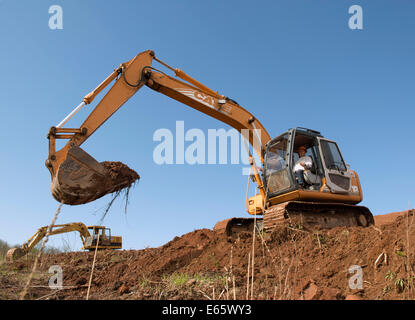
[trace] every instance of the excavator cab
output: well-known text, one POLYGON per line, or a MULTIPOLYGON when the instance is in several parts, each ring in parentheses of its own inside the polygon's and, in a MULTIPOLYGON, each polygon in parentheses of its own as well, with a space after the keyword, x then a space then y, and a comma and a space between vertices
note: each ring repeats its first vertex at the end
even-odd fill
POLYGON ((357 173, 346 164, 336 142, 325 138, 318 131, 299 127, 290 130, 271 140, 267 143, 264 161, 263 176, 264 186, 266 193, 266 199, 265 203, 258 205, 259 194, 249 199, 248 213, 253 214, 263 214, 263 225, 266 230, 290 218, 298 217, 301 225, 316 226, 324 228, 329 228, 341 226, 367 226, 374 223, 373 217, 368 208, 355 205, 362 201, 362 193, 359 179, 357 173), (299 174, 303 175, 303 181, 299 181, 299 174), (306 156, 308 164, 303 163, 306 156), (304 164, 299 167, 300 162, 304 164), (299 149, 304 149, 301 153, 299 149))
POLYGON ((102 249, 108 248, 113 249, 122 249, 122 238, 118 236, 111 236, 111 229, 103 226, 89 226, 88 228, 90 235, 86 240, 86 244, 83 248, 91 251, 97 249, 95 248, 102 249))
POLYGON ((285 133, 270 141, 267 146, 264 169, 264 182, 267 192, 268 198, 270 198, 300 189, 307 191, 319 191, 323 187, 329 188, 332 193, 346 194, 350 193, 352 186, 352 173, 344 161, 336 142, 324 138, 320 132, 304 128, 297 128, 289 130, 285 133), (305 182, 302 188, 294 172, 300 157, 298 151, 299 146, 305 148, 305 157, 311 158, 311 167, 306 168, 303 173, 303 177, 305 182))

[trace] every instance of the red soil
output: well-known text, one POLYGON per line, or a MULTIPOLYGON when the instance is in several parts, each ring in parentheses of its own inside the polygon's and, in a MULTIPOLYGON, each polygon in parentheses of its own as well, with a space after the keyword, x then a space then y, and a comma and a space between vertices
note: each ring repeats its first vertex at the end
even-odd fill
MULTIPOLYGON (((226 299, 303 299, 414 299, 415 232, 413 212, 401 212, 375 217, 376 226, 365 228, 359 227, 309 231, 282 227, 278 228, 264 239, 258 233, 253 240, 251 233, 242 233, 236 240, 208 229, 197 230, 176 238, 161 247, 126 251, 98 251, 90 294, 91 299, 205 299, 209 298, 226 299), (350 289, 349 282, 354 273, 349 273, 349 268, 354 265, 360 266, 362 271, 363 288, 350 289), (253 265, 254 285, 247 288, 248 259, 254 255, 253 265)), ((47 286, 48 270, 51 265, 60 265, 63 270, 63 285, 67 288, 47 297, 55 299, 85 299, 93 260, 94 252, 73 252, 43 256, 40 269, 41 273, 31 284, 47 286)), ((22 261, 6 267, 21 273, 29 272, 32 261, 22 261)), ((51 293, 51 289, 34 287, 29 292, 29 298, 37 298, 51 293)), ((16 287, 16 278, 4 274, 0 279, 0 285, 16 287)), ((0 289, 0 298, 14 298, 17 292, 0 289)), ((248 276, 252 278, 252 260, 248 276)))

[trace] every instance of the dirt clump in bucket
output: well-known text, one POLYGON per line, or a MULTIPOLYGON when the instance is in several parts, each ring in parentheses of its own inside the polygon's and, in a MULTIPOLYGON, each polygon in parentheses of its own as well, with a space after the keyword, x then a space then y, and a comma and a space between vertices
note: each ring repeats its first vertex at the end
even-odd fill
POLYGON ((121 162, 104 161, 100 163, 108 171, 108 175, 106 183, 112 188, 113 197, 112 198, 107 205, 101 218, 101 222, 105 218, 115 200, 120 196, 123 191, 125 192, 125 213, 127 213, 128 202, 129 198, 129 193, 131 188, 140 178, 138 173, 121 162), (109 177, 110 181, 107 181, 109 177))
POLYGON ((121 162, 105 161, 100 163, 108 170, 110 179, 109 183, 113 186, 120 186, 119 188, 115 187, 113 192, 129 187, 138 180, 141 178, 138 173, 121 162))

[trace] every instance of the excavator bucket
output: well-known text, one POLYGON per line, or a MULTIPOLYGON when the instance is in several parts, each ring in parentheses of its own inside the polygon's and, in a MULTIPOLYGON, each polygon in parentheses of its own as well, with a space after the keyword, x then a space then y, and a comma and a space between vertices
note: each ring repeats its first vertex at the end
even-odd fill
POLYGON ((25 251, 23 249, 19 248, 12 248, 8 250, 6 254, 6 261, 8 262, 12 262, 16 260, 25 255, 25 251))
POLYGON ((74 146, 68 149, 66 158, 61 164, 52 180, 51 190, 54 198, 58 201, 65 204, 76 205, 88 203, 110 193, 116 192, 129 187, 140 178, 136 172, 120 162, 99 162, 78 146, 74 146))

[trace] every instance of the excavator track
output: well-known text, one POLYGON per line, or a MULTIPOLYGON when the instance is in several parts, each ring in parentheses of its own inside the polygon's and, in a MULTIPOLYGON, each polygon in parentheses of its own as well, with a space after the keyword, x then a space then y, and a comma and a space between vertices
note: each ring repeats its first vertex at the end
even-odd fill
POLYGON ((374 224, 374 219, 369 209, 363 206, 350 205, 335 203, 321 203, 311 202, 291 201, 284 203, 275 205, 265 211, 263 218, 232 218, 218 222, 214 227, 214 231, 220 234, 225 234, 231 237, 236 237, 241 232, 252 232, 256 221, 258 229, 267 232, 271 232, 275 227, 288 225, 299 226, 310 229, 328 229, 338 227, 354 227, 356 226, 367 227, 374 224))
POLYGON ((253 232, 255 223, 260 230, 262 228, 262 224, 263 218, 234 218, 236 217, 221 221, 219 221, 214 227, 214 231, 220 234, 225 234, 231 237, 236 237, 239 233, 244 232, 253 232))
POLYGON ((367 227, 374 224, 374 219, 372 214, 368 208, 362 206, 334 203, 321 203, 311 202, 292 201, 280 204, 271 207, 265 211, 263 219, 263 230, 270 231, 277 226, 290 224, 310 228, 319 228, 326 229, 338 227, 352 227, 356 226, 367 227))

